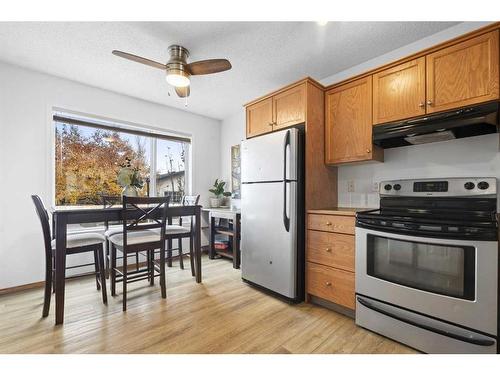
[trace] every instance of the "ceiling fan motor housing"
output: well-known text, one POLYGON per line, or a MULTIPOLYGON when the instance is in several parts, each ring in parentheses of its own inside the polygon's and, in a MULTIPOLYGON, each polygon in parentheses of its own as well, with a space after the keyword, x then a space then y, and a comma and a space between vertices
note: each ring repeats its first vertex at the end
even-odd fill
POLYGON ((178 45, 172 45, 168 47, 168 51, 170 55, 170 58, 166 64, 167 68, 167 72, 178 73, 176 72, 181 72, 190 76, 190 72, 187 66, 187 59, 189 56, 189 51, 183 47, 178 45))

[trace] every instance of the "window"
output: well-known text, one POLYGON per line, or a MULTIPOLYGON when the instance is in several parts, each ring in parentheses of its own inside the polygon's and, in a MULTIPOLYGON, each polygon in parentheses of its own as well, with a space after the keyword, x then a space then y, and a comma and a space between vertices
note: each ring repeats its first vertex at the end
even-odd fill
POLYGON ((136 189, 139 196, 171 196, 171 203, 179 203, 186 190, 186 172, 189 166, 188 160, 190 143, 189 139, 147 132, 146 130, 62 115, 54 115, 55 137, 55 205, 102 205, 103 196, 121 196, 123 188, 117 180, 119 170, 127 166, 135 169, 138 182, 136 189))

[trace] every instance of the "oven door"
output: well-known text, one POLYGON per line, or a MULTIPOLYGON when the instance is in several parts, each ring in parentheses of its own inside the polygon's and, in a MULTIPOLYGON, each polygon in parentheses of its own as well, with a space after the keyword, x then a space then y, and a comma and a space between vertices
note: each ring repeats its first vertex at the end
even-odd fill
POLYGON ((488 241, 473 241, 430 238, 404 235, 356 227, 356 293, 437 318, 497 336, 497 296, 498 242, 488 241))

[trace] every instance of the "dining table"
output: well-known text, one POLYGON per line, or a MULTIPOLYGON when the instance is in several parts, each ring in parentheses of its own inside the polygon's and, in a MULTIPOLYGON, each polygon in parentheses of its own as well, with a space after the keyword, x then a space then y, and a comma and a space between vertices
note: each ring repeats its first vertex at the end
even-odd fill
MULTIPOLYGON (((111 207, 95 206, 91 207, 85 206, 80 207, 62 206, 57 206, 52 208, 52 222, 55 241, 55 307, 56 311, 55 318, 55 324, 58 325, 64 322, 66 254, 66 244, 68 229, 68 225, 77 224, 109 222, 117 222, 122 221, 123 209, 121 206, 111 207)), ((195 279, 197 283, 202 283, 201 252, 201 228, 200 215, 202 206, 198 205, 172 205, 168 207, 167 215, 170 223, 173 217, 195 217, 194 234, 195 272, 195 279)), ((135 219, 133 214, 127 213, 127 219, 135 219)), ((141 211, 136 211, 137 219, 141 215, 141 211)), ((156 210, 156 215, 160 216, 160 210, 156 210)))

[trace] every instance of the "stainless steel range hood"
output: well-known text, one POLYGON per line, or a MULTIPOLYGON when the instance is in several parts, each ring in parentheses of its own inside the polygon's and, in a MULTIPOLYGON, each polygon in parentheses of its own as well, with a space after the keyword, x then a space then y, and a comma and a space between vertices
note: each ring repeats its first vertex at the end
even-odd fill
POLYGON ((498 133, 499 123, 499 103, 495 102, 481 105, 459 109, 448 112, 431 115, 425 117, 397 122, 373 126, 373 143, 383 148, 391 148, 462 138, 494 133, 498 133))

